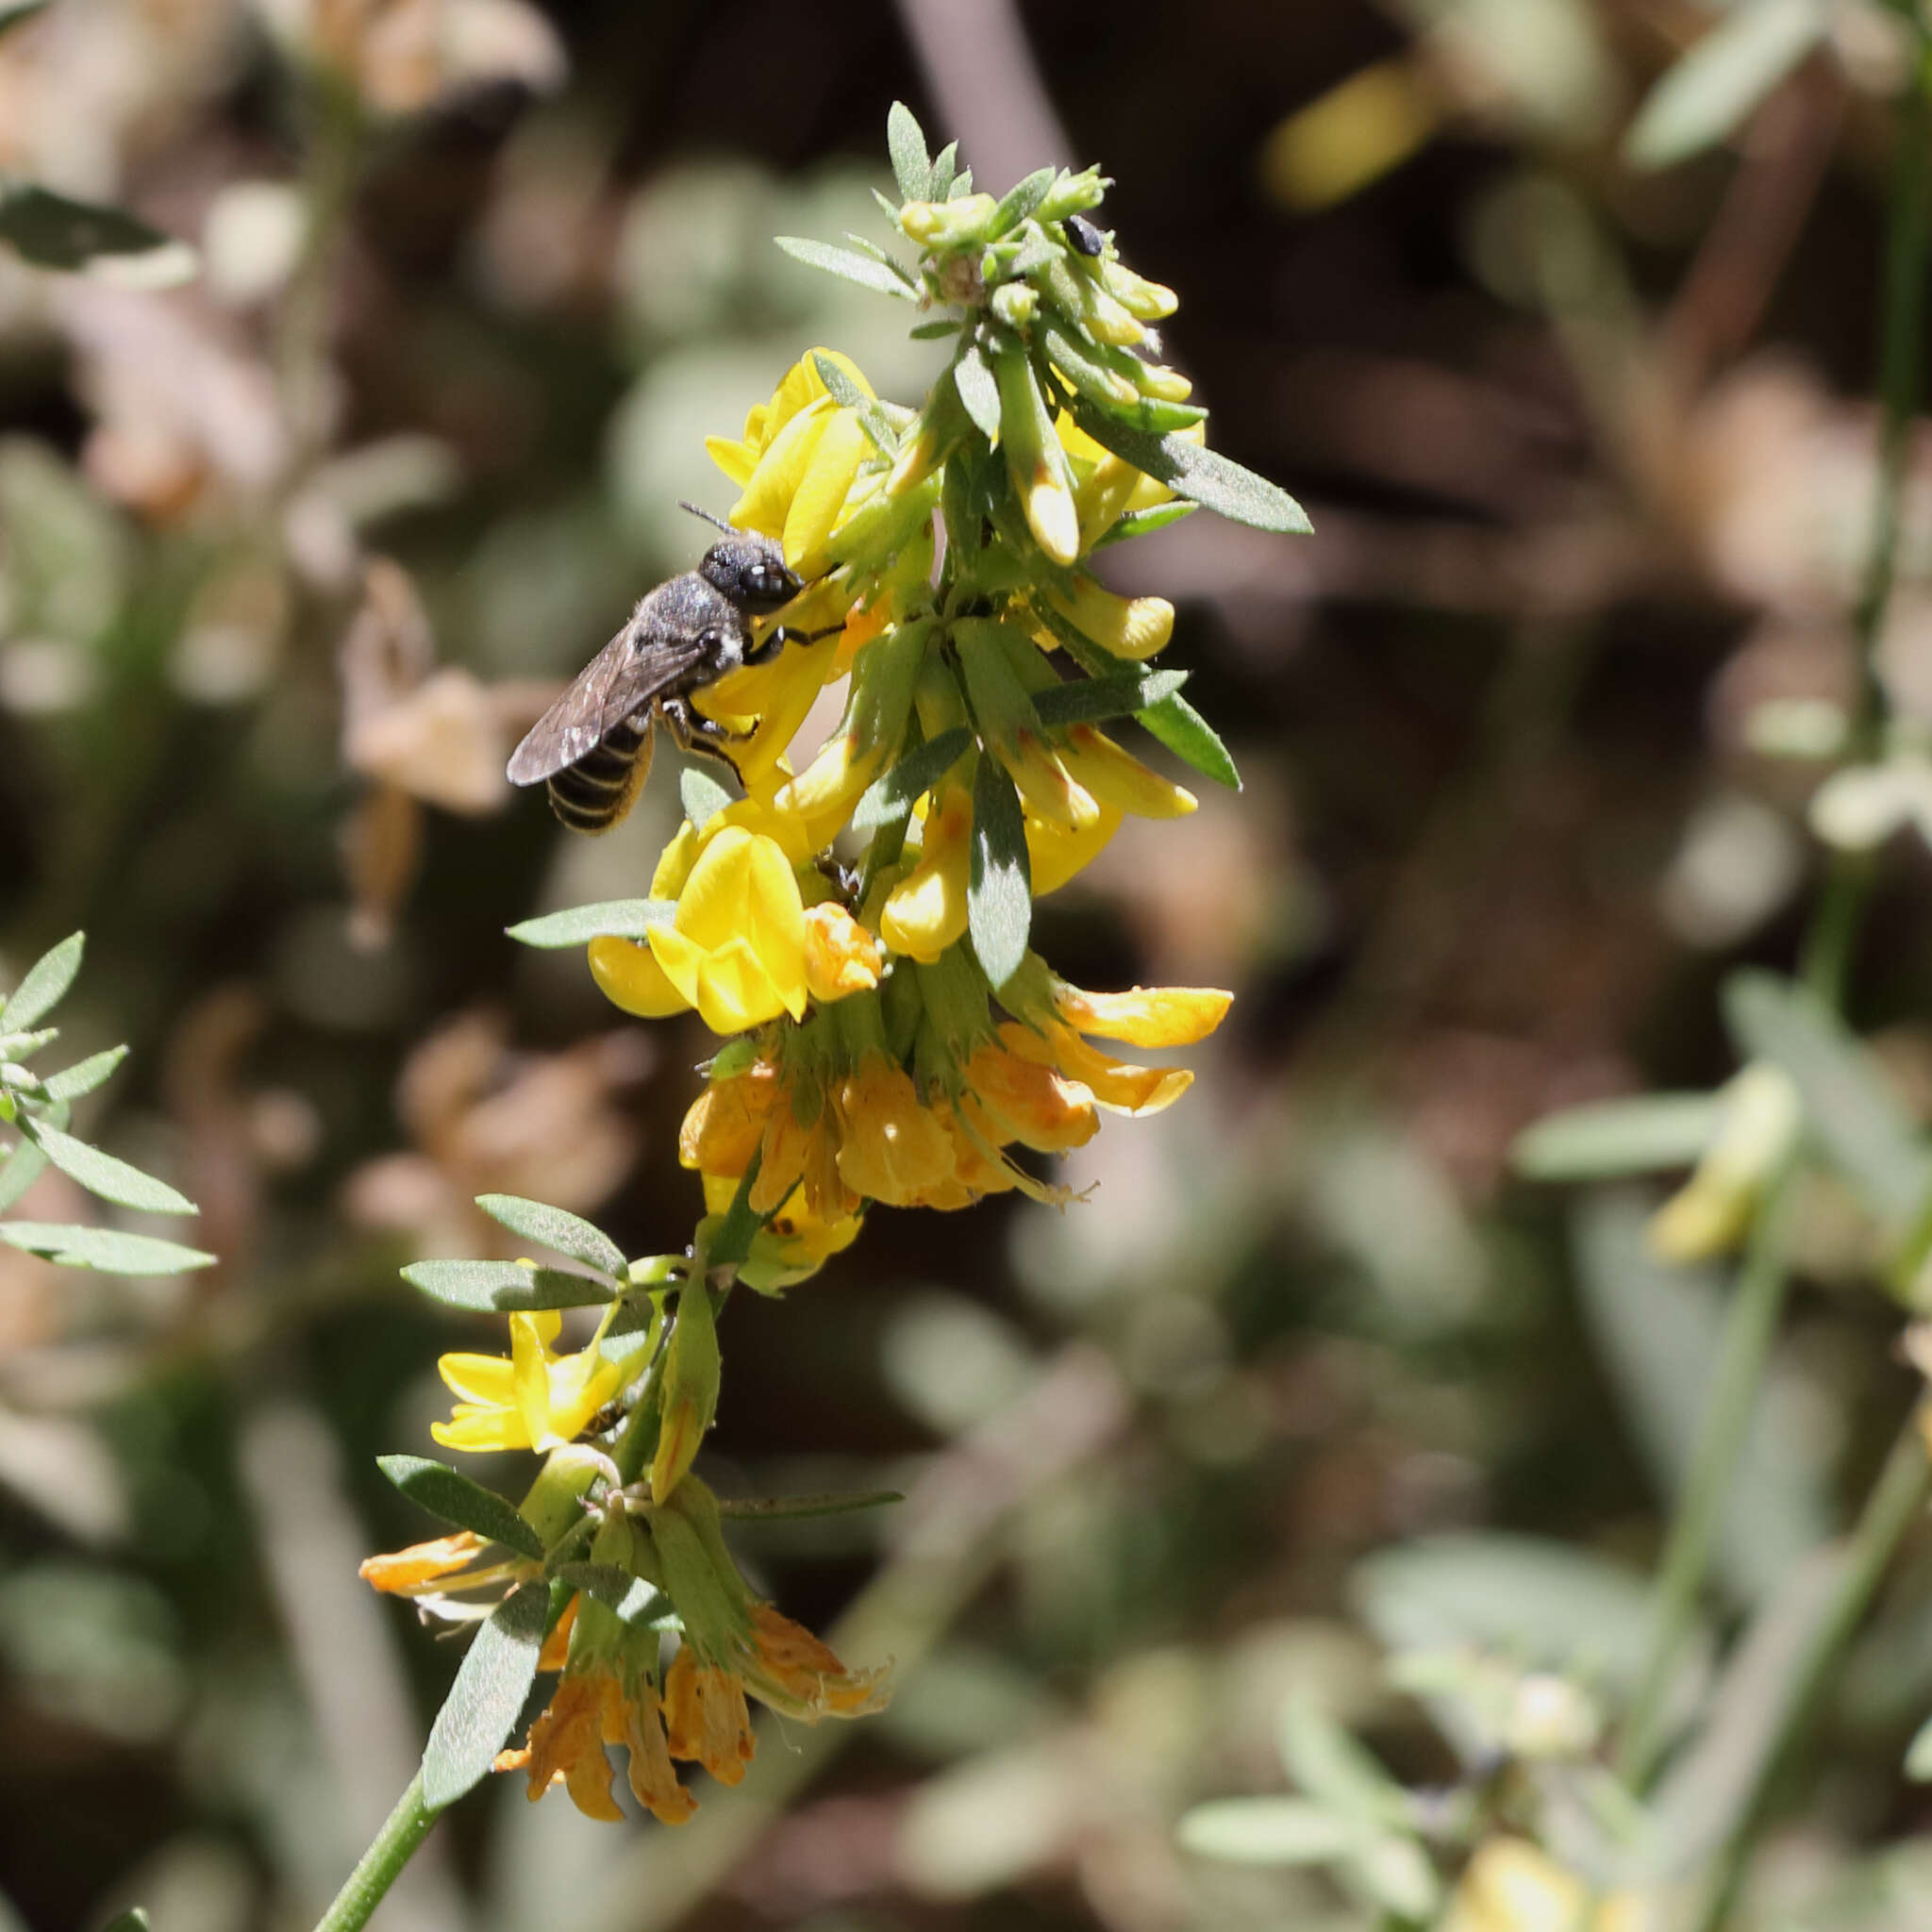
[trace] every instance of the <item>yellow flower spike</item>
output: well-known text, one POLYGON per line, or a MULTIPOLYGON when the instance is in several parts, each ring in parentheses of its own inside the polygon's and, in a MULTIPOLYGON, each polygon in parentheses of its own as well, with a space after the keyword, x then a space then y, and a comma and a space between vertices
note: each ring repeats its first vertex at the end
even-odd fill
POLYGON ((824 1005, 880 984, 881 961, 877 940, 841 906, 827 901, 806 909, 806 970, 808 986, 813 999, 824 1005))
POLYGON ((485 1547, 485 1539, 472 1531, 463 1531, 413 1545, 396 1552, 375 1555, 363 1560, 358 1574, 378 1591, 394 1593, 408 1593, 426 1583, 441 1579, 467 1566, 485 1547))
POLYGON ((874 1053, 840 1086, 838 1105, 842 1130, 837 1159, 841 1177, 858 1195, 893 1206, 913 1206, 924 1191, 949 1179, 954 1164, 951 1137, 939 1118, 924 1105, 909 1074, 874 1053))
POLYGON ((1108 591, 1084 574, 1076 578, 1071 595, 1052 584, 1041 588, 1048 602, 1095 643, 1114 656, 1132 660, 1146 659, 1160 651, 1172 638, 1174 611, 1170 601, 1147 595, 1129 599, 1108 591))
POLYGON ((1052 1003, 1058 1016, 1076 1032, 1123 1041, 1142 1048, 1167 1048, 1199 1043, 1216 1029, 1231 1005, 1233 994, 1215 989, 1138 987, 1120 993, 1090 992, 1064 982, 1056 982, 1052 1003))
POLYGON ((1138 816, 1162 819, 1185 816, 1197 809, 1198 801, 1190 791, 1159 775, 1091 724, 1071 726, 1059 750, 1060 761, 1085 790, 1103 804, 1138 816))
MULTIPOLYGON (((890 949, 929 964, 966 931, 968 920, 967 898, 973 811, 970 793, 957 785, 946 788, 926 818, 920 858, 912 870, 889 894, 880 921, 880 933, 890 949)), ((1063 835, 1070 838, 1091 837, 1091 833, 1063 835)))
POLYGON ((623 1380, 623 1365, 603 1359, 598 1341, 577 1354, 558 1357, 551 1348, 561 1329, 560 1314, 550 1310, 510 1315, 511 1358, 462 1354, 444 1355, 438 1363, 440 1375, 458 1399, 449 1424, 431 1424, 432 1438, 444 1446, 466 1451, 556 1448, 574 1440, 616 1392, 623 1380))
POLYGON ((1091 825, 1075 831, 1026 815, 1024 822, 1033 895, 1041 899, 1064 886, 1102 851, 1118 829, 1124 816, 1119 808, 1102 802, 1099 818, 1091 825))
POLYGON ((874 446, 854 410, 839 409, 831 416, 813 444, 808 464, 794 489, 784 521, 782 541, 787 563, 807 579, 823 575, 828 561, 824 547, 840 523, 860 464, 874 446))
POLYGON ((742 1032, 784 1013, 802 1019, 808 995, 805 978, 803 902, 791 862, 775 840, 729 824, 709 839, 684 886, 672 924, 652 927, 647 941, 666 978, 716 1033, 742 1032))

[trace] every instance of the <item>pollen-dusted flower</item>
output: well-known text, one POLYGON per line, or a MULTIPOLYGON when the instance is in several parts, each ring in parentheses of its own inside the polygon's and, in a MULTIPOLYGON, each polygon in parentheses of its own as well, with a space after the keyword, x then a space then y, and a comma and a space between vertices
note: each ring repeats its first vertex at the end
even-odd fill
POLYGON ((579 1353, 558 1357, 552 1348, 561 1330, 561 1316, 556 1309, 510 1314, 511 1356, 508 1358, 460 1353, 446 1354, 439 1360, 439 1374, 458 1399, 451 1422, 431 1424, 432 1438, 445 1447, 474 1452, 517 1449, 548 1450, 571 1442, 617 1392, 625 1375, 623 1363, 606 1359, 601 1353, 602 1331, 579 1353))

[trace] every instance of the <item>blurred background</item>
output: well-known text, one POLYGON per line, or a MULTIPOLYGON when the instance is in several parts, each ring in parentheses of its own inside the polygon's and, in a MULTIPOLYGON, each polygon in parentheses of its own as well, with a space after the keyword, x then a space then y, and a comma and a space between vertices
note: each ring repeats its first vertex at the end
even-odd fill
MULTIPOLYGON (((71 1273, 0 1248, 0 1925, 78 1932, 142 1900, 159 1932, 308 1925, 407 1780, 456 1656, 356 1579, 359 1557, 431 1533, 372 1459, 428 1448, 440 1351, 503 1343, 412 1298, 396 1267, 510 1239, 469 1206, 486 1190, 534 1195, 596 1217, 634 1254, 683 1243, 698 1204, 675 1141, 710 1037, 689 1023, 620 1024, 575 956, 519 950, 502 928, 557 906, 639 894, 678 808, 668 771, 608 840, 574 840, 500 775, 508 746, 653 584, 705 548, 678 496, 723 512, 735 493, 703 456, 810 345, 844 349, 888 397, 916 403, 942 359, 895 307, 787 260, 769 238, 882 232, 886 108, 901 97, 997 192, 1044 160, 1102 163, 1125 258, 1183 296, 1165 336, 1227 451, 1303 499, 1318 534, 1277 540, 1203 517, 1108 556, 1110 581, 1179 606, 1171 652, 1246 776, 1177 826, 1137 822, 1036 920, 1040 950, 1079 984, 1210 983, 1239 994, 1185 1101, 1158 1121, 1112 1121, 1063 1174, 1094 1197, 1063 1216, 1008 1196, 955 1217, 875 1211, 859 1244, 779 1304, 733 1300, 711 1479, 740 1494, 900 1488, 898 1510, 747 1530, 741 1551, 761 1586, 860 1663, 898 1658, 892 1709, 858 1726, 769 1735, 752 1783, 682 1831, 600 1826, 494 1779, 450 1816, 376 1920, 394 1931, 1374 1926, 1376 1911, 1324 1872, 1212 1864, 1175 1848, 1174 1820, 1203 1798, 1282 1788, 1274 1713, 1299 1687, 1412 1782, 1455 1774, 1443 1737, 1383 1673, 1384 1648, 1472 1643, 1617 1683, 1713 1345, 1716 1280, 1643 1259, 1641 1192, 1567 1193, 1510 1177, 1511 1140, 1554 1108, 1729 1074, 1714 989, 1740 958, 1789 967, 1815 865, 1793 734, 1850 691, 1893 45, 1880 9, 1847 0, 1684 166, 1637 167, 1623 145, 1639 101, 1723 10, 1678 0, 1429 0, 639 5, 633 0, 58 0, 0 38, 0 169, 133 213, 200 250, 199 276, 170 288, 0 260, 0 986, 75 926, 90 943, 60 1048, 135 1047, 82 1126, 192 1195, 217 1269, 159 1282, 71 1273)), ((1739 1617, 1847 1513, 1912 1394, 1847 1213, 1818 1189, 1774 1391, 1724 1537, 1717 1612, 1739 1617)), ((1896 1766, 1932 1691, 1932 1550, 1909 1557, 1826 1713, 1830 1759, 1770 1853, 1788 1924, 1927 1812, 1896 1766)), ((1887 867, 1854 1008, 1908 1089, 1932 1099, 1924 855, 1887 867)), ((1932 724, 1931 466, 1885 661, 1900 711, 1932 724)), ((50 1174, 19 1211, 74 1221, 99 1210, 50 1174)))

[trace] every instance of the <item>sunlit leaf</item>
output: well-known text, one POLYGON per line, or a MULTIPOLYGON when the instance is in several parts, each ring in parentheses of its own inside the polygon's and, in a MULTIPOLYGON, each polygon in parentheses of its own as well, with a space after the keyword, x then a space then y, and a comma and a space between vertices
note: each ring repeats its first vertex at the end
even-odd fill
POLYGON ((887 128, 888 149, 897 186, 904 201, 927 201, 935 198, 933 171, 924 132, 912 111, 902 102, 894 101, 889 111, 887 128))
POLYGON ((541 1561, 545 1550, 536 1531, 504 1498, 454 1469, 434 1459, 406 1455, 386 1455, 375 1458, 387 1479, 427 1512, 458 1528, 467 1529, 526 1557, 541 1561))
POLYGON ((1237 792, 1242 789, 1240 774, 1224 742, 1203 716, 1178 692, 1172 692, 1134 714, 1138 723, 1176 757, 1214 782, 1237 792))
POLYGON ((432 1727, 423 1762, 424 1801, 432 1810, 447 1807, 483 1778, 515 1726, 534 1680, 548 1620, 549 1593, 547 1585, 532 1582, 512 1591, 477 1631, 432 1727))
POLYGON ((853 282, 864 288, 909 301, 917 301, 917 291, 908 276, 889 264, 880 263, 849 250, 806 238, 777 237, 777 245, 794 259, 853 282))
POLYGON ((974 815, 968 892, 969 931, 975 957, 995 992, 1016 973, 1025 955, 1031 910, 1030 861, 1025 843, 1024 816, 1012 780, 995 759, 983 755, 978 761, 974 789, 974 815))
POLYGON ((564 1209, 519 1196, 494 1193, 476 1197, 476 1206, 503 1225, 531 1241, 566 1255, 615 1280, 625 1274, 627 1264, 622 1250, 595 1225, 564 1209))
POLYGON ((47 1158, 30 1141, 22 1141, 15 1143, 11 1151, 0 1164, 0 1211, 10 1208, 48 1166, 47 1158))
POLYGON ((70 1067, 49 1076, 45 1082, 45 1091, 51 1099, 70 1101, 93 1091, 107 1081, 127 1055, 128 1047, 121 1045, 92 1055, 70 1067))
POLYGON ((96 1195, 137 1210, 193 1215, 199 1211, 193 1203, 168 1184, 42 1121, 22 1119, 22 1128, 58 1168, 96 1195))
POLYGON ((998 202, 986 231, 989 239, 997 239, 1021 224, 1040 206, 1053 187, 1058 171, 1050 165, 1035 171, 1014 185, 998 202))
POLYGON ((606 1283, 564 1271, 528 1266, 520 1263, 478 1260, 433 1260, 410 1264, 400 1271, 404 1278, 430 1298, 450 1307, 479 1312, 510 1312, 603 1305, 612 1298, 613 1290, 606 1283))
POLYGON ((1141 712, 1179 691, 1191 674, 1180 671, 1164 671, 1137 674, 1127 673, 1068 681, 1033 692, 1034 708, 1042 725, 1063 727, 1141 712))
POLYGON ((174 1274, 213 1265, 216 1256, 157 1238, 97 1227, 14 1221, 0 1223, 0 1241, 63 1265, 114 1274, 140 1276, 174 1274))
POLYGON ((85 945, 85 934, 76 931, 38 959, 5 1001, 0 1003, 0 1018, 8 1032, 23 1032, 34 1027, 57 1005, 70 988, 81 965, 85 945))
POLYGON ((1096 441, 1181 495, 1237 522, 1277 534, 1307 534, 1313 529, 1304 510, 1286 491, 1217 452, 1189 441, 1177 433, 1158 437, 1132 428, 1082 396, 1074 395, 1071 409, 1078 425, 1096 441))
POLYGON ((508 936, 523 944, 542 949, 560 949, 587 944, 591 939, 607 936, 641 939, 652 926, 673 921, 677 907, 674 900, 635 899, 590 904, 526 921, 507 929, 508 936))
POLYGON ((951 369, 954 384, 969 417, 990 441, 998 437, 1001 419, 1001 406, 996 380, 980 343, 976 340, 963 345, 951 369))
POLYGON ((679 776, 680 802, 686 817, 694 828, 701 830, 720 812, 727 808, 733 801, 731 794, 712 774, 691 764, 684 768, 679 776))

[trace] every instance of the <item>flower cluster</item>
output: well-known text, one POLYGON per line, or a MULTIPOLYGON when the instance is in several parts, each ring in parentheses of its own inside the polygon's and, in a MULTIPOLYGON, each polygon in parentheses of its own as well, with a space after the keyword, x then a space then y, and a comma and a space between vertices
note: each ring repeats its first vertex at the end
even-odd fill
MULTIPOLYGON (((1179 693, 1184 675, 1147 668, 1173 635, 1172 605, 1108 591, 1086 567, 1091 553, 1208 506, 1273 529, 1305 527, 1288 497, 1206 449, 1204 421, 1152 332, 1175 298, 1129 271, 1094 220, 1105 180, 1044 169, 995 201, 894 110, 897 227, 918 265, 794 242, 807 258, 949 317, 918 331, 953 338, 951 362, 917 410, 887 404, 846 357, 810 351, 710 454, 740 491, 730 522, 774 541, 805 589, 776 619, 785 635, 691 697, 723 732, 743 795, 688 781, 685 820, 658 860, 647 898, 560 913, 518 930, 534 943, 587 943, 591 974, 613 1004, 645 1019, 694 1010, 723 1042, 681 1129, 680 1157, 702 1179, 705 1211, 688 1253, 629 1263, 600 1230, 541 1205, 488 1195, 484 1210, 589 1272, 505 1263, 418 1263, 409 1278, 447 1302, 510 1314, 509 1358, 449 1356, 441 1369, 459 1405, 436 1440, 457 1449, 535 1449, 549 1459, 521 1509, 411 1457, 398 1478, 463 1531, 367 1565, 370 1580, 446 1616, 489 1616, 503 1644, 562 1674, 525 1746, 493 1761, 526 1772, 533 1797, 559 1780, 591 1816, 617 1816, 606 1745, 624 1744, 638 1802, 671 1824, 692 1810, 676 1760, 736 1783, 753 1749, 747 1697, 796 1717, 856 1716, 879 1703, 883 1687, 752 1595, 724 1547, 715 1498, 689 1471, 719 1396, 718 1305, 735 1283, 773 1293, 808 1277, 855 1239, 871 1206, 953 1209, 1007 1190, 1064 1203, 1038 1164, 1090 1140, 1103 1112, 1152 1114, 1186 1091, 1187 1070, 1130 1063, 1096 1041, 1157 1050, 1197 1044, 1219 1025, 1231 996, 1209 988, 1088 992, 1060 977, 1030 945, 1032 903, 1074 878, 1131 815, 1176 819, 1197 801, 1102 727, 1127 718, 1212 779, 1238 784, 1224 746, 1179 693), (844 681, 843 715, 824 746, 796 765, 791 745, 824 688, 844 681), (561 1307, 604 1307, 587 1346, 559 1355, 561 1307)), ((488 1765, 431 1739, 442 1791, 488 1765)))

